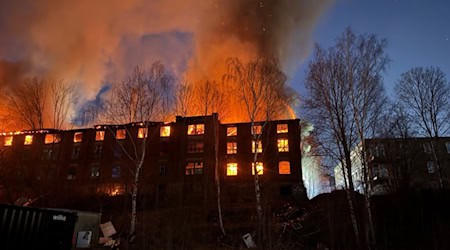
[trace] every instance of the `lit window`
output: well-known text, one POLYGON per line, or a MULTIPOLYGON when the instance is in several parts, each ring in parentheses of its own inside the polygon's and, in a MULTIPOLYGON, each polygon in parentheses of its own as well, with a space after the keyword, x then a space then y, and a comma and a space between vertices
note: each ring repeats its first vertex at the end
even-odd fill
POLYGON ((13 136, 5 136, 4 139, 4 146, 11 146, 13 141, 13 136))
POLYGON ((425 153, 430 154, 431 154, 431 146, 429 142, 425 142, 424 144, 423 142, 423 148, 425 153))
POLYGON ((25 138, 24 145, 31 145, 33 140, 33 135, 26 135, 25 138))
POLYGON ((119 178, 121 174, 121 169, 119 164, 114 164, 112 169, 112 173, 111 177, 114 178, 119 178))
POLYGON ((450 154, 450 142, 446 142, 446 146, 447 152, 448 153, 450 154))
POLYGON ((278 139, 277 142, 278 148, 278 152, 288 152, 289 150, 288 139, 278 139))
POLYGON ((92 178, 96 178, 100 176, 100 172, 99 167, 92 167, 91 170, 90 177, 92 178))
POLYGON ((262 153, 262 141, 260 140, 256 140, 258 141, 252 141, 252 153, 262 153))
POLYGON ((102 141, 104 140, 105 132, 106 131, 96 131, 96 135, 95 140, 98 141, 102 141))
POLYGON ((188 148, 187 152, 190 153, 201 153, 203 152, 203 148, 204 146, 203 142, 199 141, 189 141, 188 144, 188 148))
POLYGON ((291 174, 290 163, 289 161, 280 161, 278 164, 279 174, 291 174))
POLYGON ((190 135, 200 135, 204 134, 204 124, 191 124, 193 125, 188 125, 188 129, 187 134, 190 135))
POLYGON ((434 173, 435 171, 435 165, 433 161, 427 161, 427 167, 428 173, 434 173))
POLYGON ((260 135, 262 132, 262 126, 260 125, 254 125, 252 128, 252 134, 255 135, 260 135))
POLYGON ((58 134, 46 134, 45 137, 44 143, 46 144, 59 143, 61 139, 60 140, 60 135, 58 134))
POLYGON ((138 131, 138 138, 147 138, 148 132, 148 128, 139 128, 138 131))
POLYGON ((82 132, 75 132, 73 139, 73 140, 74 143, 78 143, 82 142, 82 138, 83 134, 82 132))
POLYGON ((227 127, 227 136, 237 136, 237 127, 227 127))
POLYGON ((201 162, 190 162, 186 164, 186 169, 185 174, 188 175, 199 175, 203 174, 203 163, 201 162))
POLYGON ((116 139, 121 140, 126 138, 126 130, 124 129, 118 129, 116 132, 116 139))
POLYGON ((237 176, 238 169, 237 164, 238 163, 227 163, 226 175, 229 176, 237 176))
POLYGON ((286 124, 277 124, 277 133, 288 133, 288 125, 286 124))
POLYGON ((236 154, 237 152, 237 142, 227 142, 227 154, 236 154))
POLYGON ((160 131, 160 137, 170 137, 171 129, 171 127, 169 126, 161 126, 160 131))
MULTIPOLYGON (((256 162, 256 170, 258 174, 259 175, 263 175, 264 168, 263 167, 263 163, 261 162, 256 162)), ((255 163, 252 163, 252 175, 255 175, 255 163)))

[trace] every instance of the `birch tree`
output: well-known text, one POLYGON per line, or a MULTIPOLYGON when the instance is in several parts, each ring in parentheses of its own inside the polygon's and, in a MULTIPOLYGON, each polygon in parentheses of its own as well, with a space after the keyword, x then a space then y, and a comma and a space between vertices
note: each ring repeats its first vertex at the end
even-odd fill
POLYGON ((437 170, 440 189, 444 187, 442 171, 440 162, 439 151, 437 147, 437 139, 441 136, 450 133, 450 83, 446 80, 446 76, 439 68, 433 67, 416 67, 402 74, 395 87, 395 90, 400 103, 406 108, 406 113, 416 124, 421 135, 431 138, 431 150, 433 161, 437 170))
MULTIPOLYGON (((130 137, 130 131, 125 127, 129 144, 126 146, 119 142, 115 133, 113 133, 119 146, 130 162, 129 169, 133 179, 131 194, 131 201, 130 242, 135 238, 137 218, 136 212, 138 192, 140 184, 140 177, 147 154, 147 143, 153 135, 148 133, 149 127, 151 121, 164 119, 169 113, 170 104, 172 89, 172 79, 160 62, 154 62, 148 71, 137 67, 127 80, 114 83, 106 100, 105 100, 101 111, 100 120, 113 124, 140 123, 140 127, 144 134, 140 138, 130 137)), ((111 127, 109 132, 114 132, 111 127)))
POLYGON ((316 46, 312 62, 308 65, 307 78, 305 83, 308 94, 305 100, 305 106, 308 118, 316 125, 319 134, 325 143, 321 144, 325 152, 332 152, 329 156, 336 156, 335 160, 340 162, 347 187, 346 190, 355 237, 357 245, 361 248, 360 233, 354 207, 355 198, 353 193, 355 189, 352 173, 353 166, 351 151, 360 147, 360 153, 366 198, 366 203, 368 215, 368 230, 371 235, 366 235, 367 241, 372 243, 367 247, 375 246, 375 240, 371 218, 370 205, 370 196, 364 139, 375 135, 374 128, 381 116, 386 100, 382 79, 382 74, 385 70, 389 61, 388 57, 385 52, 386 41, 378 39, 375 35, 357 35, 348 28, 337 38, 335 45, 327 49, 316 46))

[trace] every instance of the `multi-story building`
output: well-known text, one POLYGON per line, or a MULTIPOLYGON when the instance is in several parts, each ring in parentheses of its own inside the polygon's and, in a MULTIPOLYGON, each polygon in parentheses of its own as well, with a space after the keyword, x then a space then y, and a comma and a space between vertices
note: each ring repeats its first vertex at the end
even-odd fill
POLYGON ((298 119, 263 122, 256 123, 252 132, 250 123, 221 124, 216 113, 210 116, 188 117, 177 117, 175 122, 168 123, 158 122, 117 125, 100 125, 88 129, 66 130, 46 130, 5 133, 0 136, 0 175, 2 180, 0 194, 11 199, 22 197, 53 196, 56 200, 65 201, 93 195, 117 196, 131 190, 135 173, 135 164, 145 151, 144 162, 139 181, 140 194, 147 197, 146 202, 158 206, 194 206, 200 204, 208 205, 217 201, 216 181, 219 177, 223 203, 236 203, 254 200, 254 193, 252 164, 254 164, 256 151, 256 166, 264 197, 271 201, 306 197, 304 191, 302 177, 300 143, 300 124, 298 119))
MULTIPOLYGON (((439 179, 442 178, 444 188, 450 188, 450 137, 442 137, 438 138, 382 138, 368 139, 364 140, 364 146, 366 154, 368 190, 373 194, 380 194, 387 193, 399 188, 410 188, 419 189, 436 188, 440 186, 439 179)), ((352 178, 355 184, 361 183, 354 187, 363 187, 366 178, 363 170, 361 158, 361 146, 352 151, 352 178)), ((335 169, 336 187, 341 189, 344 185, 344 178, 342 178, 342 169, 339 164, 335 169)))

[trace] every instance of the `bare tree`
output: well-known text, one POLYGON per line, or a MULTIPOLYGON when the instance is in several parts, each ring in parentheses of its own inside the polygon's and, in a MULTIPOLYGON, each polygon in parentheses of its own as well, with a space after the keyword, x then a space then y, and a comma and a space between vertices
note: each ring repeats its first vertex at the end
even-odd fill
POLYGON ((371 240, 366 234, 368 242, 374 243, 375 238, 371 221, 370 204, 368 185, 368 175, 364 143, 364 139, 375 134, 374 125, 380 117, 386 100, 381 75, 385 69, 389 60, 384 51, 386 44, 386 40, 380 40, 374 35, 356 35, 348 27, 337 40, 335 45, 325 50, 316 44, 314 58, 308 67, 306 86, 309 93, 305 100, 305 107, 309 118, 316 126, 322 141, 321 145, 327 153, 341 163, 345 184, 348 185, 347 194, 352 222, 357 244, 361 246, 357 219, 354 209, 354 181, 351 174, 353 168, 351 151, 359 146, 361 150, 361 160, 365 183, 366 202, 369 222, 369 232, 371 232, 371 240))
POLYGON ((438 172, 439 178, 439 187, 444 188, 443 178, 439 158, 439 151, 437 147, 437 141, 438 137, 448 133, 450 130, 450 123, 448 122, 450 117, 450 83, 446 80, 446 76, 439 68, 431 67, 424 68, 422 67, 416 67, 402 74, 395 87, 395 90, 400 103, 406 108, 406 112, 409 117, 416 121, 420 132, 423 135, 432 138, 431 145, 431 149, 433 160, 438 172))
MULTIPOLYGON (((150 122, 156 120, 164 119, 169 113, 171 97, 172 79, 166 71, 163 65, 159 62, 155 62, 148 71, 136 67, 131 76, 125 81, 114 83, 107 98, 104 102, 101 114, 100 120, 113 124, 140 123, 144 133, 143 138, 136 138, 127 136, 131 146, 127 147, 118 141, 116 142, 129 160, 130 164, 129 169, 132 175, 133 179, 131 194, 131 210, 130 233, 130 240, 133 240, 136 232, 136 226, 137 218, 136 214, 137 200, 141 172, 147 155, 147 143, 152 135, 148 134, 150 122)), ((127 131, 128 136, 130 131, 127 131)), ((117 134, 113 133, 114 137, 117 134)))
POLYGON ((52 128, 61 129, 69 119, 69 113, 74 103, 77 98, 78 91, 77 90, 76 85, 60 80, 60 81, 49 82, 49 89, 50 109, 48 113, 49 118, 48 119, 52 124, 52 128))
POLYGON ((192 102, 194 89, 194 85, 186 79, 184 79, 176 86, 175 107, 175 115, 179 115, 186 116, 191 112, 192 112, 193 107, 192 102))
POLYGON ((258 244, 262 247, 263 239, 262 231, 263 211, 261 200, 261 192, 259 178, 259 170, 257 164, 260 154, 257 149, 260 147, 262 133, 258 133, 256 130, 257 121, 261 121, 261 130, 263 131, 268 122, 283 113, 292 102, 295 97, 285 87, 286 78, 285 74, 281 71, 278 62, 274 59, 258 58, 245 63, 236 58, 229 58, 227 61, 227 72, 224 78, 227 81, 235 88, 235 92, 243 106, 247 118, 251 124, 254 153, 252 168, 254 175, 254 183, 257 218, 257 236, 258 244))

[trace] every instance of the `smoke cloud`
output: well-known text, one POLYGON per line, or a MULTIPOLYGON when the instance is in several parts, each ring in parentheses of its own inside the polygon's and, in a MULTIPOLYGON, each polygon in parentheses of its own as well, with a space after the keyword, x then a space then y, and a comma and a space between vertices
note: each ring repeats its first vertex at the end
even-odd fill
POLYGON ((224 0, 206 1, 184 0, 129 0, 80 0, 74 1, 32 0, 0 1, 0 85, 15 84, 23 76, 48 75, 54 78, 79 83, 84 94, 85 100, 93 99, 105 83, 122 79, 137 65, 145 68, 156 60, 161 60, 173 74, 180 76, 184 74, 195 79, 209 78, 220 75, 223 70, 225 58, 235 56, 245 59, 268 55, 278 57, 286 70, 292 69, 307 56, 311 43, 311 34, 315 24, 323 11, 330 5, 331 1, 301 0, 224 0))

